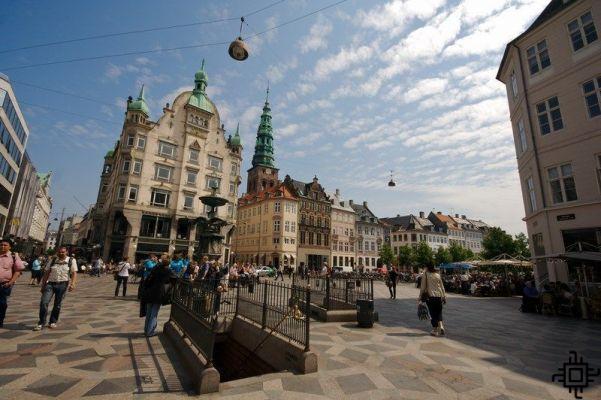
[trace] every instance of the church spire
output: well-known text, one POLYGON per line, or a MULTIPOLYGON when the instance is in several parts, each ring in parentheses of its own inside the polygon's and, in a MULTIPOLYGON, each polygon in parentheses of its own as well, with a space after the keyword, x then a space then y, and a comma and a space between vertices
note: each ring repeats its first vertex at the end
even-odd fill
POLYGON ((273 168, 275 168, 274 160, 273 139, 273 129, 271 123, 271 109, 269 103, 269 85, 266 91, 266 98, 258 129, 255 147, 255 151, 252 162, 252 166, 263 166, 273 168))

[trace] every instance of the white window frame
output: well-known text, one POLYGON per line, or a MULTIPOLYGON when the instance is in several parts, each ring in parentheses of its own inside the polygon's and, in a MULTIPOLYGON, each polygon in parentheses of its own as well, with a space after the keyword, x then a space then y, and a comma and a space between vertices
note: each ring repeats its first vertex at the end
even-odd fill
POLYGON ((138 197, 139 189, 140 188, 136 185, 130 185, 127 199, 129 203, 130 202, 136 202, 138 197), (133 199, 132 197, 132 193, 134 193, 133 199))
POLYGON ((231 175, 236 176, 240 175, 239 174, 239 168, 237 163, 232 163, 231 166, 231 175))
POLYGON ((574 52, 578 52, 599 39, 595 24, 590 10, 577 18, 571 21, 566 25, 568 32, 572 49, 574 52), (590 28, 591 26, 594 31, 594 38, 590 42, 584 30, 585 26, 590 28), (575 38, 582 42, 582 46, 576 50, 575 43, 575 38), (584 18, 588 16, 587 22, 583 22, 583 17, 584 18))
POLYGON ((186 210, 193 210, 194 206, 194 195, 184 193, 184 198, 183 209, 186 210), (188 205, 186 204, 188 200, 191 200, 191 204, 188 205))
POLYGON ((200 151, 196 149, 189 149, 189 162, 196 164, 198 164, 200 159, 200 151), (194 154, 195 156, 192 155, 194 154))
POLYGON ((564 164, 548 167, 547 168, 547 178, 549 186, 550 193, 553 204, 559 204, 572 202, 578 200, 577 190, 573 172, 573 168, 571 163, 564 163, 564 164), (573 182, 575 198, 570 200, 567 199, 566 182, 570 178, 573 182), (553 183, 558 182, 561 195, 561 200, 557 202, 554 196, 554 192, 556 192, 553 187, 553 183), (565 167, 569 167, 570 173, 566 175, 565 167), (557 175, 554 177, 552 177, 551 171, 556 171, 557 175))
POLYGON ((235 195, 236 193, 236 189, 237 187, 236 182, 230 182, 229 185, 229 194, 231 195, 235 195))
POLYGON ((117 200, 119 201, 123 201, 125 198, 126 193, 127 185, 123 184, 119 184, 117 191, 117 200))
POLYGON ((223 160, 220 158, 214 156, 208 155, 207 160, 208 164, 208 168, 210 168, 216 171, 222 171, 223 164, 223 160))
POLYGON ((186 184, 189 185, 196 185, 198 175, 198 171, 186 169, 186 184), (193 176, 193 180, 190 180, 190 177, 193 176))
POLYGON ((276 232, 280 232, 280 227, 281 225, 279 220, 274 220, 273 231, 276 232))
POLYGON ((150 203, 152 206, 163 207, 165 208, 169 206, 171 192, 159 189, 152 188, 151 193, 151 198, 150 203), (165 195, 165 202, 159 204, 156 200, 156 195, 158 194, 165 195))
POLYGON ((530 207, 530 211, 533 213, 537 211, 537 202, 535 188, 533 178, 532 176, 526 179, 526 185, 530 207))
POLYGON ((143 162, 144 161, 135 159, 133 163, 133 166, 132 173, 136 175, 141 175, 142 171, 142 168, 143 162))
POLYGON ((145 148, 146 140, 146 136, 138 136, 136 143, 136 148, 139 149, 143 149, 145 148))
POLYGON ((205 189, 211 190, 212 188, 210 184, 211 181, 216 181, 217 183, 217 192, 220 192, 221 184, 221 178, 213 176, 207 175, 205 178, 205 189))
POLYGON ((581 85, 583 93, 586 111, 589 118, 595 118, 601 116, 601 75, 585 82, 581 85), (595 105, 591 106, 588 102, 588 98, 594 98, 596 102, 597 115, 592 115, 591 110, 595 105), (591 83, 594 89, 587 91, 585 86, 590 85, 591 83))
POLYGON ((281 203, 278 201, 277 200, 274 204, 274 213, 280 213, 281 211, 281 203))
POLYGON ((536 104, 536 108, 537 118, 539 129, 541 136, 545 136, 552 133, 563 129, 565 126, 563 122, 563 117, 561 113, 561 106, 559 100, 557 96, 554 96, 536 104), (558 119, 554 120, 552 115, 554 111, 559 111, 559 121, 561 121, 561 127, 555 129, 555 123, 558 119), (549 131, 545 133, 543 131, 543 125, 541 121, 541 117, 545 117, 546 123, 549 127, 549 131), (557 106, 552 106, 553 100, 557 102, 557 106))
POLYGON ((528 68, 530 75, 534 75, 544 70, 552 65, 548 49, 546 42, 546 38, 533 45, 526 49, 526 55, 528 64, 528 68), (532 71, 532 60, 536 60, 536 71, 532 71), (548 64, 544 65, 544 61, 548 61, 548 64))
POLYGON ((176 156, 176 148, 177 146, 171 143, 166 142, 162 141, 159 141, 158 146, 158 152, 159 156, 170 158, 175 158, 176 156), (166 153, 165 149, 171 149, 171 151, 166 153))
POLYGON ((126 146, 129 147, 133 147, 134 145, 136 136, 134 135, 128 135, 127 138, 126 146))
POLYGON ((172 180, 173 174, 173 167, 167 166, 160 164, 155 164, 155 179, 158 180, 169 182, 172 180), (160 170, 164 170, 169 172, 167 178, 163 177, 160 176, 160 170))
POLYGON ((520 156, 526 152, 528 148, 527 140, 526 135, 523 119, 518 120, 518 141, 517 139, 518 144, 519 152, 518 156, 520 156))
POLYGON ((517 98, 519 93, 518 90, 518 86, 517 77, 515 71, 516 70, 513 70, 510 77, 511 81, 511 86, 513 97, 515 100, 517 98))
POLYGON ((127 159, 123 161, 122 170, 122 172, 127 174, 128 173, 130 172, 131 164, 131 160, 127 159))

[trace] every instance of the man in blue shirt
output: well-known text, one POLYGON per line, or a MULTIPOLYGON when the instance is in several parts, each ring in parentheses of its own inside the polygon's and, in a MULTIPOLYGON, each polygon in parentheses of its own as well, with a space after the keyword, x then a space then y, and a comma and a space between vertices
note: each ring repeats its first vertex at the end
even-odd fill
POLYGON ((182 276, 185 270, 185 266, 183 260, 179 257, 181 256, 177 254, 173 256, 175 258, 171 261, 170 268, 178 277, 182 276))
POLYGON ((42 277, 41 264, 42 266, 41 262, 42 256, 38 256, 32 263, 31 268, 31 276, 30 285, 39 285, 40 281, 42 277))
POLYGON ((154 254, 150 254, 149 258, 143 263, 143 279, 146 279, 149 275, 152 269, 156 266, 157 262, 157 258, 154 254))

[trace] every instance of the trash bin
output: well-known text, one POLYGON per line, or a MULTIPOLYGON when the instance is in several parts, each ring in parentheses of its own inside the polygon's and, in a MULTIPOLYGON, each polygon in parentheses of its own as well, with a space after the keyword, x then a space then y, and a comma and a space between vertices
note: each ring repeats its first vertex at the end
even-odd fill
POLYGON ((366 299, 357 299, 356 303, 357 311, 357 318, 358 326, 366 328, 372 328, 374 321, 374 301, 366 299))

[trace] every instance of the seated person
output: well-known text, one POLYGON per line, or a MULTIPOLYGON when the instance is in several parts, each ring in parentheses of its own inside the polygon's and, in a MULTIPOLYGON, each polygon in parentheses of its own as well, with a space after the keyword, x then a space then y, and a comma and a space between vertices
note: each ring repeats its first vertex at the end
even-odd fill
POLYGON ((524 312, 538 312, 539 297, 539 293, 532 281, 528 281, 525 286, 523 290, 522 304, 521 311, 524 312))

